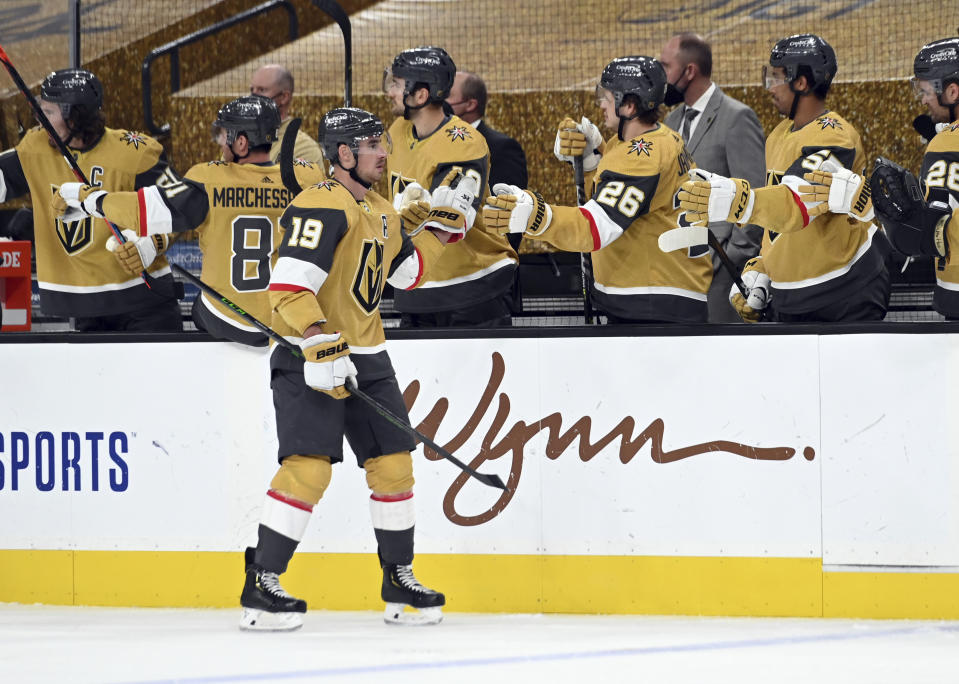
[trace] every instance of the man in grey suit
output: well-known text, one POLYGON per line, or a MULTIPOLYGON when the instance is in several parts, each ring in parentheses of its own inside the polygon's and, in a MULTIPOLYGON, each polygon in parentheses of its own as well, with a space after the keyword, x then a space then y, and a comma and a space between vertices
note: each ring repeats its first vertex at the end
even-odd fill
MULTIPOLYGON (((688 151, 699 168, 726 176, 746 179, 757 188, 765 185, 765 169, 764 132, 754 111, 746 105, 728 96, 711 80, 712 58, 710 45, 700 36, 694 33, 685 32, 674 35, 663 47, 660 60, 666 72, 668 82, 665 105, 679 105, 665 119, 665 124, 682 135, 688 151)), ((710 228, 739 271, 746 261, 757 254, 761 245, 762 227, 750 225, 738 228, 727 222, 710 223, 710 228)), ((742 323, 741 319, 728 301, 732 278, 713 253, 714 277, 708 293, 708 310, 710 323, 742 323)))

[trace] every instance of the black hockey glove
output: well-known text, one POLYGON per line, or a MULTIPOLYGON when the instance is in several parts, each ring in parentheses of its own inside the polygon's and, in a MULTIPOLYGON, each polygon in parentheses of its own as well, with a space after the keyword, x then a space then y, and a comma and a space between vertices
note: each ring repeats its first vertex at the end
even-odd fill
POLYGON ((894 247, 908 256, 929 256, 944 257, 948 256, 947 228, 952 212, 943 202, 926 203, 919 181, 910 171, 880 156, 870 180, 870 184, 875 214, 894 247))

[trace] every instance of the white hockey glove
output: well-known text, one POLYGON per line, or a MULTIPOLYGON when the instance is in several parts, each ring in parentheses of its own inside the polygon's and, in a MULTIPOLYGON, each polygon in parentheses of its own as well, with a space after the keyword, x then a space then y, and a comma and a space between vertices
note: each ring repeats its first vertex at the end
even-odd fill
POLYGON ((799 186, 800 198, 806 206, 810 217, 818 216, 828 212, 847 215, 858 221, 869 222, 874 218, 874 214, 869 179, 861 176, 843 167, 831 159, 826 159, 818 170, 804 174, 803 178, 814 185, 799 186))
POLYGON ((583 156, 583 167, 585 172, 595 171, 601 158, 604 142, 600 131, 587 117, 583 117, 579 124, 567 116, 560 122, 554 143, 554 154, 559 161, 566 162, 572 162, 574 157, 583 156))
POLYGON ((406 186, 402 192, 394 197, 393 202, 394 211, 401 212, 403 208, 414 202, 420 201, 431 202, 431 197, 429 191, 424 188, 417 182, 412 182, 406 186))
POLYGON ((473 203, 479 188, 475 178, 463 175, 461 167, 453 167, 433 193, 430 211, 426 219, 416 231, 417 233, 424 228, 441 230, 450 233, 448 244, 463 239, 475 221, 476 213, 473 203))
POLYGON ((121 245, 115 236, 111 234, 106 243, 106 249, 112 252, 124 270, 132 275, 137 275, 150 267, 158 256, 166 252, 172 242, 171 235, 161 234, 143 237, 138 237, 134 231, 126 229, 121 231, 122 235, 126 238, 126 242, 121 245))
POLYGON ((70 182, 62 184, 52 198, 52 206, 55 214, 64 222, 72 222, 91 216, 98 218, 104 218, 103 214, 97 210, 97 200, 107 192, 80 182, 70 182))
POLYGON ((534 237, 538 236, 548 228, 552 217, 552 209, 538 192, 525 190, 513 185, 498 183, 493 188, 493 196, 487 197, 483 210, 484 225, 488 232, 502 235, 518 233, 534 237))
POLYGON ((339 333, 314 335, 301 341, 300 345, 305 360, 304 367, 304 375, 306 384, 313 389, 324 393, 336 399, 342 399, 350 396, 345 384, 348 377, 356 384, 357 371, 349 356, 349 346, 339 333))
POLYGON ((686 212, 688 220, 695 224, 722 221, 740 224, 747 224, 753 208, 755 196, 748 181, 736 178, 728 178, 700 169, 691 169, 689 175, 691 180, 683 184, 678 195, 680 207, 686 212))
POLYGON ((757 322, 762 318, 763 311, 768 304, 769 298, 770 278, 765 272, 764 267, 760 258, 754 258, 747 262, 742 273, 742 280, 747 290, 748 296, 744 297, 736 285, 732 285, 729 295, 729 299, 733 307, 744 321, 752 323, 757 322))

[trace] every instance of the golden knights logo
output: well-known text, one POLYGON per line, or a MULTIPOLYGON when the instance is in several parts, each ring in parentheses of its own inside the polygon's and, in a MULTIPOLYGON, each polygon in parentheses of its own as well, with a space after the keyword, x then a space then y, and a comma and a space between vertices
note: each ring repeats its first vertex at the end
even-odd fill
POLYGON ((638 140, 631 140, 627 154, 634 153, 638 155, 644 154, 650 157, 650 151, 653 146, 652 142, 644 141, 646 140, 642 138, 638 140))
POLYGON ((313 185, 312 187, 316 189, 322 189, 330 191, 337 185, 336 181, 328 180, 324 180, 313 185))
MULTIPOLYGON (((55 218, 55 227, 57 236, 66 253, 70 255, 74 255, 81 252, 93 242, 93 217, 87 217, 80 220, 71 222, 65 222, 55 218)), ((57 191, 59 186, 51 186, 54 195, 57 191)))
POLYGON ((451 141, 472 139, 472 134, 468 131, 466 126, 452 126, 444 131, 450 137, 451 141))
POLYGON ((381 297, 384 285, 384 245, 377 240, 364 240, 361 249, 356 273, 351 291, 355 299, 362 309, 369 315, 376 311, 381 297))
POLYGON ((120 139, 129 145, 133 145, 135 149, 138 149, 141 143, 146 144, 146 137, 142 133, 130 131, 124 131, 120 139))
POLYGON ((821 126, 821 130, 825 130, 827 128, 831 128, 835 129, 842 130, 842 125, 836 118, 827 116, 823 116, 815 121, 821 126))
POLYGON ((207 162, 208 167, 209 166, 218 166, 227 165, 228 162, 221 160, 213 160, 207 162))
POLYGON ((292 161, 293 166, 299 166, 309 168, 313 168, 313 164, 305 159, 300 158, 296 158, 292 161))

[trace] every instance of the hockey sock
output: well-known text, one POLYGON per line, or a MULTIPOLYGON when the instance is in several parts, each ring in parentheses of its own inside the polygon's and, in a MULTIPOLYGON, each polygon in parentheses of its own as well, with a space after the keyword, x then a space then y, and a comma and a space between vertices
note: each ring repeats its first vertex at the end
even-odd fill
POLYGON ((410 565, 413 559, 415 512, 412 491, 399 494, 372 494, 370 501, 371 517, 378 546, 381 563, 393 565, 410 565))
POLYGON ((292 499, 274 490, 269 490, 265 500, 261 522, 258 528, 258 540, 254 562, 265 570, 279 574, 285 572, 288 564, 305 532, 312 510, 312 506, 303 502, 292 499))

